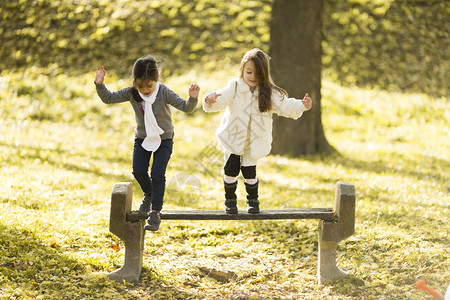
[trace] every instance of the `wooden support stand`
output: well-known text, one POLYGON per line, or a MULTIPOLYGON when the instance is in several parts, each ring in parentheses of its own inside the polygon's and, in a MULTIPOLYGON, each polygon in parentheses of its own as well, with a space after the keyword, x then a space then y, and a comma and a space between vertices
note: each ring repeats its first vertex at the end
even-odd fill
MULTIPOLYGON (((354 234, 355 214, 355 189, 353 184, 338 182, 336 186, 334 210, 329 208, 288 209, 270 210, 263 210, 258 214, 239 213, 234 215, 228 214, 221 210, 174 210, 162 211, 161 220, 269 220, 292 219, 319 219, 319 241, 318 268, 317 277, 320 284, 347 274, 336 266, 336 248, 338 243, 354 234)), ((145 231, 144 226, 147 215, 131 210, 132 204, 132 196, 131 183, 118 183, 114 185, 111 200, 110 231, 125 242, 125 261, 123 267, 109 274, 108 277, 113 280, 119 282, 125 281, 135 283, 139 281, 139 277, 142 269, 145 231)))

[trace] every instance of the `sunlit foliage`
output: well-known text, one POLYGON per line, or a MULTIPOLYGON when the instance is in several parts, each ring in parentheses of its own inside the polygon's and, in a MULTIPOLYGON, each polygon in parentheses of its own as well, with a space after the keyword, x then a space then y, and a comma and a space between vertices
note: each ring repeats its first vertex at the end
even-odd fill
MULTIPOLYGON (((449 217, 450 209, 448 200, 450 168, 448 157, 450 109, 448 99, 421 94, 389 93, 385 91, 343 87, 326 79, 323 84, 323 121, 327 138, 339 152, 327 157, 314 156, 297 159, 279 156, 270 156, 260 161, 259 168, 261 208, 312 207, 333 207, 335 181, 352 182, 356 188, 357 203, 356 234, 338 246, 338 265, 352 275, 320 287, 316 283, 318 221, 270 221, 248 222, 216 221, 163 221, 159 232, 146 235, 142 281, 135 286, 116 284, 106 280, 106 274, 124 264, 124 244, 108 231, 110 193, 115 182, 133 181, 134 209, 142 196, 131 174, 131 159, 134 123, 132 110, 128 104, 105 106, 95 94, 92 72, 79 77, 43 75, 40 69, 30 69, 23 73, 13 73, 0 79, 0 298, 11 299, 360 299, 423 299, 427 296, 413 287, 416 279, 423 279, 442 294, 450 281, 449 217), (235 272, 239 278, 228 283, 222 283, 204 275, 197 267, 204 266, 235 272)), ((221 180, 222 156, 216 149, 215 131, 220 121, 220 114, 206 114, 198 109, 191 115, 173 111, 176 133, 174 151, 167 172, 166 209, 223 209, 223 189, 221 180)), ((236 65, 227 72, 203 73, 189 72, 182 76, 166 78, 164 82, 185 97, 190 82, 197 81, 205 91, 220 87, 237 71, 236 65)), ((130 82, 107 76, 106 84, 113 90, 125 86, 130 82)), ((239 208, 245 208, 245 194, 242 179, 238 186, 239 208)))
MULTIPOLYGON (((106 65, 110 71, 122 77, 130 77, 130 67, 135 59, 149 53, 158 55, 164 63, 164 75, 181 74, 192 68, 202 67, 207 70, 216 70, 237 62, 249 48, 259 47, 268 52, 270 37, 271 0, 252 1, 180 0, 153 0, 139 1, 117 0, 58 0, 3 1, 0 7, 0 60, 4 69, 22 69, 32 65, 43 67, 46 73, 84 73, 100 64, 106 65)), ((450 13, 447 0, 422 1, 378 0, 374 1, 360 0, 325 0, 323 21, 324 25, 323 62, 325 74, 347 85, 365 85, 393 90, 406 90, 440 96, 449 94, 450 61, 448 52, 450 40, 448 28, 450 13)))

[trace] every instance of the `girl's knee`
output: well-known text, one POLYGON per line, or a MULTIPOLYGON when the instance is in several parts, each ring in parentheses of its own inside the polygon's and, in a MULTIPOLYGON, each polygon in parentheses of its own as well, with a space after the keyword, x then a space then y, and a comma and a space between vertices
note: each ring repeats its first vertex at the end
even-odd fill
POLYGON ((165 174, 153 174, 152 172, 151 177, 151 179, 153 183, 163 182, 167 181, 166 180, 165 174))
POLYGON ((244 178, 245 179, 255 179, 256 177, 256 165, 254 166, 245 166, 241 167, 241 171, 244 178))
POLYGON ((240 167, 240 156, 233 154, 231 154, 226 163, 224 167, 224 171, 225 175, 233 177, 237 177, 239 175, 240 167))
POLYGON ((132 173, 135 179, 137 180, 141 179, 145 179, 149 178, 149 176, 147 172, 140 171, 142 172, 137 171, 133 171, 132 173))

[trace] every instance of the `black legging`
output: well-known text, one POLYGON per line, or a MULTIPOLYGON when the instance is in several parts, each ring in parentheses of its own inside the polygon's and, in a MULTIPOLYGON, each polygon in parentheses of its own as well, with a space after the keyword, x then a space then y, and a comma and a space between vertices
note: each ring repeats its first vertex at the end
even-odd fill
POLYGON ((239 155, 231 154, 224 167, 224 174, 231 177, 236 177, 239 175, 239 171, 241 171, 244 178, 247 179, 252 179, 256 178, 256 165, 254 166, 241 166, 241 158, 239 155))

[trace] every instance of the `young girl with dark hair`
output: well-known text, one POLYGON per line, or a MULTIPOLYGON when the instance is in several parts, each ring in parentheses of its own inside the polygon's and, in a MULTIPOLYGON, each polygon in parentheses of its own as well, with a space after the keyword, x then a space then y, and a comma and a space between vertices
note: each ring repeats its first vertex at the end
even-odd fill
POLYGON ((184 100, 159 81, 159 70, 156 60, 151 56, 146 56, 135 60, 132 73, 134 79, 132 86, 111 93, 103 83, 106 72, 104 67, 100 66, 96 72, 95 82, 98 95, 104 103, 111 104, 129 101, 134 109, 136 121, 135 137, 133 155, 133 174, 144 194, 138 211, 149 214, 145 230, 158 231, 160 224, 160 213, 162 209, 166 178, 165 173, 173 148, 174 129, 169 104, 182 111, 188 113, 193 112, 197 104, 200 87, 196 84, 190 84, 188 100, 184 100), (148 173, 150 161, 152 154, 153 158, 150 177, 148 173))
POLYGON ((241 61, 239 78, 231 80, 226 87, 221 90, 205 94, 202 103, 205 112, 214 112, 226 109, 221 123, 216 132, 219 142, 219 147, 224 153, 224 183, 226 212, 230 214, 238 214, 236 193, 237 185, 237 176, 242 172, 247 193, 247 213, 259 213, 258 186, 258 179, 256 175, 256 168, 257 160, 269 154, 272 141, 272 114, 275 113, 281 116, 297 119, 301 116, 303 112, 311 108, 312 102, 307 93, 302 100, 288 98, 287 92, 274 84, 270 76, 269 57, 261 50, 256 48, 247 52, 241 61))

